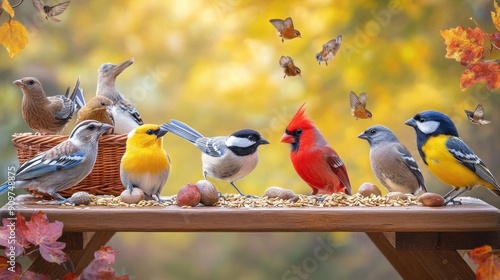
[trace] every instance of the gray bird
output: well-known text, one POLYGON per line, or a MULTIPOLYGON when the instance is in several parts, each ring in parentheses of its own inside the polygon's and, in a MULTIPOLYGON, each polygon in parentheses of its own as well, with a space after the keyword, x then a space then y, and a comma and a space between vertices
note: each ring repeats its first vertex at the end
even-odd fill
POLYGON ((106 63, 101 65, 98 70, 98 78, 96 96, 103 96, 108 98, 114 103, 110 108, 112 114, 115 122, 114 131, 117 134, 124 134, 128 133, 137 127, 143 124, 143 120, 138 112, 131 102, 124 97, 121 93, 117 91, 115 84, 116 79, 119 74, 133 63, 134 58, 127 60, 118 65, 110 63, 106 63))
POLYGON ((61 21, 54 16, 56 16, 62 14, 66 9, 70 3, 70 1, 66 1, 52 6, 47 5, 46 6, 42 0, 33 0, 33 4, 36 9, 40 12, 45 14, 46 16, 47 21, 49 18, 55 22, 59 22, 61 21))
POLYGON ((391 130, 384 126, 380 125, 374 125, 358 135, 358 138, 367 140, 370 146, 370 161, 374 174, 383 186, 390 192, 397 192, 417 194, 421 192, 427 192, 423 176, 414 158, 404 145, 403 146, 391 130))
POLYGON ((92 171, 97 157, 98 139, 113 126, 90 120, 79 123, 72 131, 68 139, 48 150, 39 154, 22 164, 16 172, 14 181, 9 181, 0 186, 0 194, 15 188, 35 188, 39 191, 48 194, 63 202, 67 200, 57 192, 71 188, 83 180, 92 171))

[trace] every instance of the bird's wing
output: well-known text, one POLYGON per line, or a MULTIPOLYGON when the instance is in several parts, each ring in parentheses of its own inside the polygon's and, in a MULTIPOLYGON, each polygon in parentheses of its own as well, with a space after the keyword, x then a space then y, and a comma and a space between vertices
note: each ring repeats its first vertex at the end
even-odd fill
POLYGON ((287 18, 283 21, 283 23, 285 28, 288 28, 289 27, 293 29, 294 27, 292 19, 289 17, 287 18))
POLYGON ((205 137, 201 137, 203 138, 198 138, 195 143, 196 146, 204 153, 213 157, 220 157, 224 155, 225 151, 227 148, 225 144, 226 137, 215 137, 211 138, 205 137))
POLYGON ((323 149, 325 156, 326 160, 329 165, 331 169, 337 176, 341 182, 345 187, 346 191, 347 194, 351 194, 351 187, 346 168, 343 162, 337 154, 331 147, 327 146, 323 147, 323 149))
POLYGON ((27 180, 36 178, 60 170, 68 169, 77 165, 85 159, 85 153, 69 141, 65 141, 51 149, 34 157, 22 165, 18 170, 16 176, 16 180, 27 180))
POLYGON ((468 168, 475 173, 480 177, 488 182, 500 190, 500 187, 496 181, 494 177, 478 156, 459 138, 453 136, 448 138, 446 142, 446 146, 448 150, 454 157, 457 161, 468 168))
POLYGON ((398 152, 399 152, 404 163, 409 169, 411 172, 416 178, 419 184, 426 193, 428 191, 427 190, 425 186, 425 181, 420 169, 416 161, 410 153, 402 144, 398 143, 397 142, 396 148, 398 152))
POLYGON ((67 7, 70 3, 70 1, 66 1, 58 4, 51 7, 51 11, 48 14, 48 16, 52 16, 50 17, 56 16, 61 14, 65 11, 67 7))
POLYGON ((361 103, 361 102, 356 94, 352 91, 350 93, 350 105, 352 109, 354 109, 360 105, 361 103))
POLYGON ((66 97, 61 95, 56 95, 58 96, 54 96, 47 98, 51 101, 52 107, 54 110, 54 117, 57 119, 62 120, 66 120, 71 117, 75 109, 75 103, 70 99, 66 97))
POLYGON ((45 5, 43 1, 41 0, 33 0, 33 5, 38 12, 44 13, 44 11, 43 6, 45 5))
POLYGON ((291 57, 285 56, 281 56, 280 61, 280 66, 286 68, 291 63, 293 63, 293 59, 289 58, 291 57))
POLYGON ((129 101, 119 94, 119 98, 117 102, 116 100, 116 105, 122 110, 126 111, 134 120, 137 124, 142 125, 143 125, 143 121, 139 113, 136 109, 131 103, 130 101, 129 101))
POLYGON ((276 29, 280 31, 285 27, 284 22, 283 20, 279 19, 271 19, 270 22, 276 29))
POLYGON ((475 119, 479 119, 483 118, 484 114, 484 108, 483 108, 482 104, 478 104, 476 108, 473 113, 473 116, 475 119))
POLYGON ((473 120, 474 112, 468 110, 464 110, 465 114, 466 112, 467 117, 469 120, 473 120))
POLYGON ((367 97, 365 92, 362 92, 359 96, 359 100, 361 103, 364 109, 366 107, 367 101, 367 97))

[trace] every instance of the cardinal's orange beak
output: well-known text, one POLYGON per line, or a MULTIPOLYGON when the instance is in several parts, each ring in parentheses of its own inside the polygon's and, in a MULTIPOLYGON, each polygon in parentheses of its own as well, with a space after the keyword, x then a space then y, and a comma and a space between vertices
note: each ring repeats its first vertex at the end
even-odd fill
POLYGON ((280 141, 282 143, 295 143, 295 139, 290 135, 286 133, 284 133, 280 141))

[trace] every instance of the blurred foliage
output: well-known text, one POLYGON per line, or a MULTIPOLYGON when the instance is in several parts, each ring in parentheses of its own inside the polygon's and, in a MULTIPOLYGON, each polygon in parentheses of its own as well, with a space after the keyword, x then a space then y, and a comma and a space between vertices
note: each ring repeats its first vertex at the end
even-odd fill
MULTIPOLYGON (((134 56, 136 62, 118 77, 117 88, 134 103, 147 123, 162 123, 172 118, 186 122, 206 136, 227 135, 243 127, 258 129, 271 144, 259 148, 260 162, 254 172, 236 184, 244 192, 260 196, 271 184, 289 188, 299 193, 309 193, 310 189, 296 174, 289 160, 289 146, 278 143, 287 123, 302 103, 307 102, 307 112, 346 164, 354 191, 365 181, 377 183, 369 164, 367 143, 355 137, 368 127, 378 123, 388 126, 412 152, 423 171, 429 191, 444 193, 450 189, 424 168, 415 145, 415 131, 403 123, 419 111, 430 109, 442 111, 453 119, 462 137, 481 158, 496 176, 500 178, 500 142, 495 138, 500 132, 499 91, 488 91, 480 83, 461 92, 459 85, 461 66, 445 58, 446 48, 439 31, 461 25, 472 27, 471 15, 486 29, 491 26, 492 0, 437 1, 433 0, 407 1, 253 1, 231 0, 193 1, 121 1, 114 3, 94 1, 72 1, 58 24, 46 21, 28 1, 16 9, 16 18, 28 28, 29 42, 18 57, 12 60, 0 49, 0 91, 2 95, 0 118, 1 181, 6 180, 7 166, 18 164, 10 137, 13 133, 30 131, 22 119, 20 111, 21 92, 11 81, 30 75, 39 78, 49 95, 61 94, 80 75, 87 100, 95 95, 97 68, 104 62, 118 63, 134 56), (350 116, 349 95, 349 91, 368 93, 368 108, 373 114, 373 120, 356 120, 350 116), (302 37, 282 43, 269 19, 291 16, 302 37), (343 34, 342 48, 329 66, 319 65, 314 56, 326 41, 343 34), (490 125, 481 127, 470 124, 463 109, 473 110, 478 103, 485 105, 486 119, 494 121, 490 125), (291 56, 302 71, 302 77, 284 78, 278 62, 281 55, 291 56)), ((118 260, 130 274, 151 279, 276 279, 291 266, 310 256, 317 234, 157 234, 144 243, 144 234, 122 233, 113 240, 113 248, 120 252, 118 260), (202 266, 204 275, 195 273, 202 266)), ((328 263, 322 264, 310 279, 345 278, 364 277, 378 271, 381 278, 393 278, 397 275, 376 250, 370 250, 354 235, 343 240, 328 263)), ((189 143, 172 135, 166 135, 165 147, 174 165, 162 195, 171 195, 188 182, 194 182, 202 178, 200 152, 189 143)), ((468 194, 500 207, 499 199, 484 189, 476 189, 468 194)), ((233 188, 225 182, 212 180, 221 192, 234 192, 233 188)), ((66 130, 67 135, 74 126, 73 122, 66 130)), ((47 1, 52 5, 58 1, 47 1)))

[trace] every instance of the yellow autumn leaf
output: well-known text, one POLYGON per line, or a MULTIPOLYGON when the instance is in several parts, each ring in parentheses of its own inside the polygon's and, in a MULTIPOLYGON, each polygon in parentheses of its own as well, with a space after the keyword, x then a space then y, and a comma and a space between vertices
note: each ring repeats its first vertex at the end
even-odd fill
POLYGON ((0 42, 7 50, 11 59, 15 57, 20 51, 20 50, 24 48, 28 41, 28 36, 26 28, 19 22, 15 20, 10 20, 3 23, 0 27, 0 42))
POLYGON ((491 11, 491 14, 492 20, 496 28, 500 31, 500 8, 497 3, 496 0, 494 0, 494 2, 495 12, 491 11))
POLYGON ((14 10, 10 4, 8 0, 3 0, 1 8, 5 11, 11 16, 9 17, 14 17, 15 12, 14 11, 14 10))

